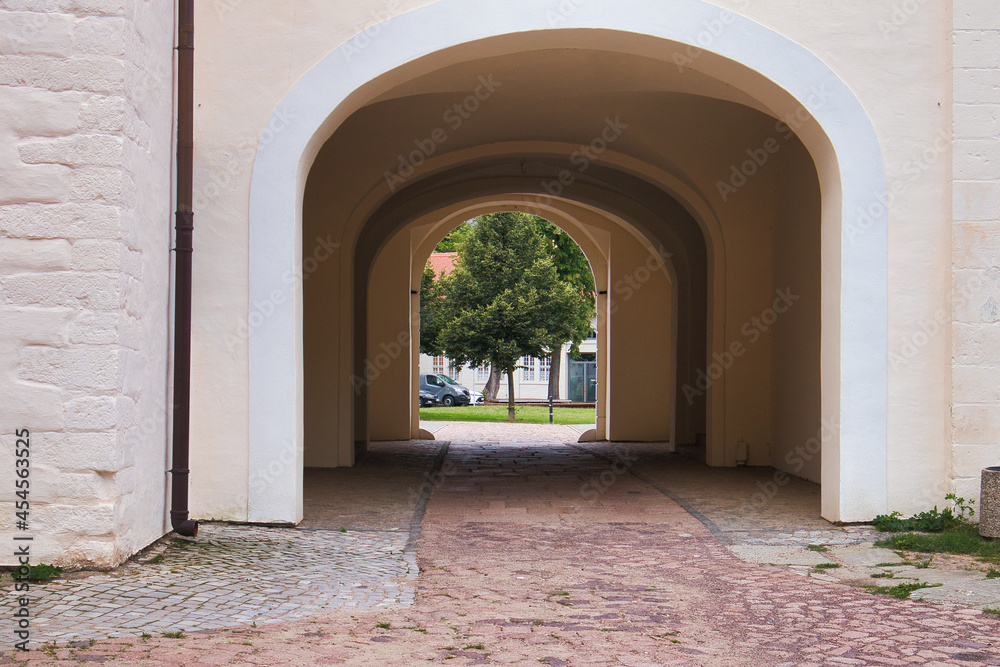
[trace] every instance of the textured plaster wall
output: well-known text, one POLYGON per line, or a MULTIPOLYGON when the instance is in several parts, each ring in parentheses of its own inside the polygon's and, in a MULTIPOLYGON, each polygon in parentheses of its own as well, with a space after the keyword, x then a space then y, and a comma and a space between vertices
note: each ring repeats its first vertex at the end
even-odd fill
POLYGON ((416 372, 411 367, 410 341, 411 321, 410 309, 411 239, 407 229, 389 241, 373 266, 369 298, 369 327, 368 331, 369 369, 371 373, 368 397, 371 414, 368 436, 373 440, 408 439, 410 432, 410 397, 411 373, 416 372))
POLYGON ((953 63, 954 98, 953 207, 953 276, 952 327, 953 373, 952 436, 954 445, 951 470, 957 494, 978 499, 981 471, 983 467, 1000 465, 1000 13, 992 0, 956 0, 954 4, 953 63))
MULTIPOLYGON (((764 335, 771 337, 771 432, 770 463, 773 467, 816 482, 821 478, 819 447, 822 441, 820 392, 816 391, 820 384, 821 286, 820 263, 815 260, 820 254, 820 188, 807 151, 798 141, 782 146, 785 160, 781 163, 776 192, 783 193, 776 205, 773 240, 774 246, 773 285, 778 302, 776 315, 765 314, 764 326, 774 316, 774 323, 764 335), (780 292, 787 298, 777 297, 780 292)), ((750 332, 761 329, 751 323, 750 332)))
MULTIPOLYGON (((126 0, 7 0, 0 11, 0 393, 4 446, 2 469, 8 470, 14 429, 31 430, 31 525, 34 561, 112 566, 163 534, 170 196, 171 158, 173 3, 126 0)), ((0 489, 0 530, 11 530, 13 485, 7 477, 0 489)), ((0 563, 12 563, 6 551, 0 563)))

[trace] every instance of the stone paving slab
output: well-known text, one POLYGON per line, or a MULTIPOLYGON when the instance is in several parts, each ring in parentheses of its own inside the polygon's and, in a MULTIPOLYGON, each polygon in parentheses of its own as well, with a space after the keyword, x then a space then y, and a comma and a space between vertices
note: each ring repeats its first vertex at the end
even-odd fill
POLYGON ((830 561, 826 554, 808 550, 795 546, 769 545, 752 545, 738 544, 729 547, 730 551, 742 560, 752 563, 813 566, 830 561))
POLYGON ((419 427, 433 434, 434 434, 452 422, 440 421, 435 421, 421 420, 419 423, 419 427))

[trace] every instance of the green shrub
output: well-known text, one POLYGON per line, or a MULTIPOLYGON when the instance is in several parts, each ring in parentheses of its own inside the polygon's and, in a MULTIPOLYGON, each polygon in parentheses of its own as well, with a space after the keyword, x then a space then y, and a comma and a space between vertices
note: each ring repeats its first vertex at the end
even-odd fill
POLYGON ((947 494, 946 499, 952 501, 954 508, 949 507, 939 512, 937 505, 932 510, 921 512, 905 519, 898 511, 894 511, 887 515, 877 515, 873 521, 873 525, 881 532, 904 532, 908 531, 927 532, 942 532, 967 523, 969 518, 976 513, 971 505, 975 501, 969 501, 954 494, 947 494))

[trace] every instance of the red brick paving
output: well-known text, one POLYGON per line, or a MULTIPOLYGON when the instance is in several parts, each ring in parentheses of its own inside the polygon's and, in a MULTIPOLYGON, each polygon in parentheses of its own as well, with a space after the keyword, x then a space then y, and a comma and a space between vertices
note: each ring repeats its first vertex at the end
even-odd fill
POLYGON ((859 589, 806 579, 777 567, 752 565, 736 559, 691 515, 644 483, 579 450, 564 446, 493 446, 452 444, 447 475, 428 503, 418 552, 421 574, 416 604, 412 609, 374 614, 336 614, 298 622, 169 638, 101 641, 90 647, 56 649, 54 659, 38 651, 14 656, 33 665, 107 661, 119 664, 250 665, 295 664, 400 665, 422 664, 679 665, 1000 665, 1000 620, 976 611, 873 596, 859 589), (602 476, 609 485, 583 486, 602 476))

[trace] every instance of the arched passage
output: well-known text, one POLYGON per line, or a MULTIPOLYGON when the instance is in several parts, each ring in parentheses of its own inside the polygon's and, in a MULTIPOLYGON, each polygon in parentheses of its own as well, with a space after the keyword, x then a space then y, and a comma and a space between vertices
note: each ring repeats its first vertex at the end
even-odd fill
MULTIPOLYGON (((640 344, 631 334, 645 317, 650 328, 655 318, 672 318, 682 312, 675 337, 672 326, 661 320, 655 332, 650 329, 646 341, 664 338, 661 349, 673 351, 680 337, 687 381, 694 382, 690 360, 704 357, 706 284, 704 243, 699 227, 690 214, 671 197, 626 174, 595 164, 581 180, 566 189, 564 196, 556 199, 543 192, 544 179, 565 170, 566 158, 519 158, 516 165, 527 174, 512 175, 510 162, 492 158, 485 164, 465 163, 413 184, 393 197, 371 219, 358 239, 354 267, 355 341, 368 339, 364 326, 370 320, 368 286, 373 283, 370 272, 379 251, 412 220, 433 219, 439 206, 510 192, 520 193, 520 207, 530 211, 541 207, 558 213, 567 202, 575 200, 590 208, 580 209, 591 218, 591 227, 606 237, 600 242, 611 270, 598 309, 614 314, 620 332, 609 347, 621 349, 616 355, 621 372, 612 372, 609 381, 619 387, 608 405, 618 404, 619 419, 609 430, 609 438, 632 440, 669 440, 675 411, 685 413, 684 425, 690 432, 704 433, 705 400, 681 404, 668 397, 677 388, 672 379, 676 366, 640 344), (641 385, 626 383, 625 378, 640 375, 644 367, 664 385, 667 397, 657 406, 661 391, 647 391, 641 396, 636 395, 641 385), (663 266, 675 278, 649 281, 648 268, 663 266), (654 292, 673 289, 673 293, 659 296, 675 305, 658 305, 654 292), (678 295, 678 286, 683 285, 683 299, 678 295), (699 417, 689 416, 700 408, 699 417), (644 278, 637 285, 635 275, 644 278)), ((360 378, 370 371, 371 354, 355 342, 353 378, 360 378)), ((354 404, 354 424, 365 424, 368 404, 362 393, 354 404)), ((569 228, 575 227, 572 219, 562 218, 569 228)))
POLYGON ((591 264, 598 294, 597 365, 599 375, 596 437, 601 440, 676 441, 671 431, 675 422, 673 390, 677 355, 676 324, 676 280, 673 264, 647 241, 606 216, 565 201, 542 202, 520 193, 501 196, 486 196, 425 214, 392 236, 376 260, 368 282, 368 357, 359 359, 372 379, 364 385, 370 389, 367 404, 370 440, 417 438, 416 383, 404 386, 405 376, 416 377, 418 328, 418 293, 422 268, 436 243, 452 228, 473 216, 497 210, 521 210, 542 216, 558 225, 578 242, 591 264), (634 298, 617 302, 608 296, 608 286, 621 280, 611 269, 621 272, 624 265, 638 274, 642 292, 634 298), (414 343, 409 365, 391 363, 388 355, 403 338, 414 343), (636 345, 632 333, 642 321, 645 333, 659 344, 636 345), (651 386, 628 381, 644 370, 660 380, 651 386), (391 301, 398 294, 411 293, 409 309, 391 301), (399 335, 405 326, 411 327, 409 337, 399 335), (610 383, 617 387, 610 398, 607 389, 610 383))
MULTIPOLYGON (((823 437, 823 514, 833 520, 866 519, 885 508, 885 211, 875 206, 885 189, 878 142, 863 109, 838 76, 803 48, 742 17, 725 14, 725 26, 688 72, 693 95, 741 105, 771 118, 788 118, 817 172, 822 201, 822 416, 833 427, 823 437), (863 242, 848 242, 849 214, 867 209, 874 223, 853 231, 863 233, 863 242)), ((370 47, 346 64, 342 53, 333 52, 302 78, 280 105, 299 120, 257 154, 251 192, 251 301, 266 297, 294 271, 302 254, 301 219, 306 177, 325 140, 355 111, 405 82, 455 63, 527 52, 539 48, 584 48, 601 57, 632 57, 671 65, 686 46, 697 47, 706 22, 721 20, 719 7, 696 0, 623 3, 612 15, 582 4, 553 28, 543 10, 528 2, 488 2, 472 17, 457 3, 444 0, 393 19, 384 29, 386 48, 370 47), (426 32, 424 26, 445 21, 453 30, 426 32)), ((302 301, 298 298, 279 305, 250 342, 250 474, 276 460, 283 443, 293 443, 301 462, 302 424, 302 301)), ((300 474, 287 465, 288 472, 250 496, 250 520, 296 520, 300 515, 300 474)), ((359 226, 392 195, 383 187, 372 187, 354 218, 359 226)), ((672 175, 700 194, 701 200, 712 200, 711 184, 681 171, 672 175)), ((709 444, 718 464, 728 464, 737 441, 727 433, 723 442, 709 444)), ((712 332, 712 354, 725 354, 725 332, 712 332)), ((341 303, 339 315, 356 322, 357 311, 341 303)), ((357 275, 338 260, 344 278, 353 283, 357 275)), ((631 157, 652 165, 659 161, 655 156, 631 157)), ((755 147, 736 146, 735 155, 755 147)), ((713 293, 713 304, 727 296, 713 293)), ((684 201, 695 207, 698 196, 684 201)))

